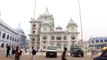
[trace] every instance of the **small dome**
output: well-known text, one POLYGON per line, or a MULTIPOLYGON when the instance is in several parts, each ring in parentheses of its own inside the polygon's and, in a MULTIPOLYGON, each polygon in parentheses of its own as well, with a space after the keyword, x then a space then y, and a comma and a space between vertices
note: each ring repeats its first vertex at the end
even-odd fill
POLYGON ((73 24, 74 22, 72 19, 72 17, 68 24, 73 24))
POLYGON ((72 17, 70 21, 69 21, 67 26, 65 27, 76 26, 77 28, 77 24, 72 20, 72 17))
POLYGON ((56 30, 62 30, 62 27, 58 26, 57 28, 56 26, 56 30))
POLYGON ((40 17, 52 17, 52 16, 51 12, 50 14, 47 7, 46 10, 42 15, 41 13, 40 17))
POLYGON ((24 34, 24 32, 22 28, 20 27, 20 23, 19 25, 16 29, 15 27, 15 31, 20 32, 24 34))

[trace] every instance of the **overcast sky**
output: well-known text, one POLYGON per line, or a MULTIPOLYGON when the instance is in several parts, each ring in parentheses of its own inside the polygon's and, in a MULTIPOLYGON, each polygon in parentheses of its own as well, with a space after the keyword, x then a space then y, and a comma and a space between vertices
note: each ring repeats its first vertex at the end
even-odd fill
MULTIPOLYGON (((80 0, 81 16, 83 27, 83 36, 84 40, 88 40, 92 34, 93 37, 100 36, 107 36, 107 0, 80 0)), ((0 7, 1 17, 3 21, 11 27, 14 28, 16 28, 20 22, 21 27, 24 31, 27 36, 30 32, 30 25, 29 21, 31 20, 31 17, 33 17, 34 9, 34 2, 35 0, 0 0, 0 7)), ((64 28, 65 28, 67 24, 71 18, 79 25, 78 30, 80 33, 80 19, 79 15, 78 0, 36 0, 36 4, 35 18, 36 18, 41 14, 46 11, 47 6, 49 11, 52 15, 53 14, 55 21, 54 19, 55 23, 55 27, 59 25, 60 26, 64 28)))

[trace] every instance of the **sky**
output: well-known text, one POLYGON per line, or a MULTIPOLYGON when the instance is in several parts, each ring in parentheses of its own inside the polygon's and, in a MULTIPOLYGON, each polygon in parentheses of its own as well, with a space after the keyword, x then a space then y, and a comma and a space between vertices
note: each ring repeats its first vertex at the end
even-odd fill
MULTIPOLYGON (((10 27, 15 28, 20 24, 21 27, 27 36, 30 32, 30 25, 29 21, 31 21, 31 17, 34 17, 35 19, 40 15, 45 12, 46 8, 48 8, 48 11, 53 15, 55 23, 55 27, 59 26, 63 27, 64 30, 71 18, 75 21, 75 23, 79 24, 78 25, 78 30, 80 33, 80 17, 79 13, 78 0, 40 0, 36 0, 36 4, 35 17, 34 14, 34 6, 35 0, 0 0, 0 10, 1 14, 0 19, 1 17, 3 21, 10 26, 10 27)), ((79 0, 80 1, 81 17, 82 24, 83 30, 83 40, 88 40, 91 36, 95 37, 104 36, 102 37, 107 36, 107 7, 106 8, 107 4, 107 0, 79 0)), ((79 38, 80 36, 82 34, 79 34, 79 38)))

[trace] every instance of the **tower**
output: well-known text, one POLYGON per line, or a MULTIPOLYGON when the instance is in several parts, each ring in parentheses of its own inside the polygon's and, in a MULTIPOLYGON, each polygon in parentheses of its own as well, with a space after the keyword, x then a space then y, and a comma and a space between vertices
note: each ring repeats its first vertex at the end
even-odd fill
POLYGON ((77 27, 78 27, 76 23, 72 20, 72 17, 71 19, 66 27, 68 32, 77 32, 77 27))
POLYGON ((32 17, 30 23, 31 25, 29 37, 30 41, 29 45, 30 43, 30 48, 33 47, 37 46, 36 45, 36 33, 35 35, 36 27, 36 20, 33 18, 32 17))
POLYGON ((72 19, 71 17, 70 22, 69 20, 67 27, 66 25, 67 31, 67 32, 71 33, 71 37, 72 43, 73 44, 77 43, 78 39, 78 36, 79 32, 77 30, 78 25, 72 20, 72 19))

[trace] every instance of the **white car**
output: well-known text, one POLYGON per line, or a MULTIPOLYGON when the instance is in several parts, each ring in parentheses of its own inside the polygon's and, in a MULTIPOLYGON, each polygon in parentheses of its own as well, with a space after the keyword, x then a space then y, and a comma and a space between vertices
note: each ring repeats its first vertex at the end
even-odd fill
POLYGON ((57 47, 55 46, 48 46, 46 50, 46 57, 57 57, 57 47))

